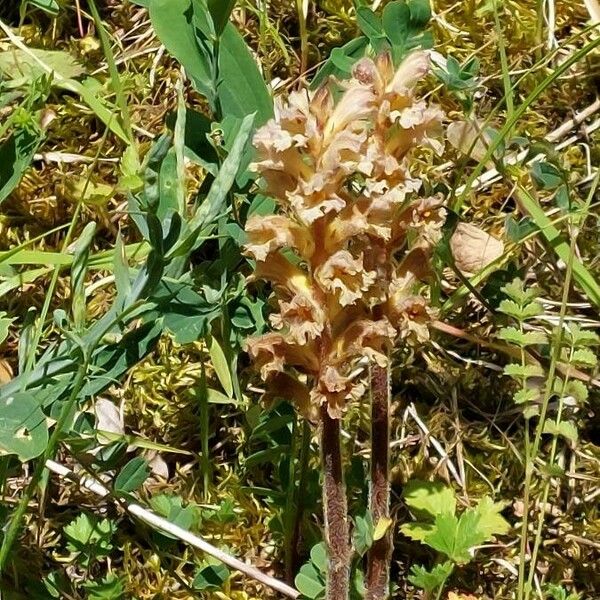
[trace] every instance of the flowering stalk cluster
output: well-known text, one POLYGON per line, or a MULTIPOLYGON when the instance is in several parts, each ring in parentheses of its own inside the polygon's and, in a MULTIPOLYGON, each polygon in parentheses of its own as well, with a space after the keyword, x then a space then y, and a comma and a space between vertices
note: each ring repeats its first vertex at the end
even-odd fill
POLYGON ((339 454, 339 421, 347 404, 363 395, 366 389, 361 367, 366 359, 374 368, 387 369, 390 348, 400 339, 422 342, 428 335, 427 325, 432 312, 425 297, 416 293, 417 283, 427 275, 430 256, 445 217, 439 199, 417 197, 421 181, 411 176, 407 162, 408 151, 423 143, 440 150, 441 111, 416 98, 415 87, 428 71, 430 57, 424 52, 411 53, 396 70, 388 54, 358 61, 348 82, 330 83, 314 92, 303 90, 291 94, 288 101, 277 104, 276 117, 258 131, 253 141, 259 155, 255 167, 265 181, 266 191, 280 205, 278 214, 248 219, 246 253, 257 261, 253 277, 272 283, 277 306, 270 319, 274 331, 247 341, 247 349, 273 394, 293 399, 306 418, 322 424, 325 488, 330 477, 333 488, 324 491, 330 565, 327 597, 343 600, 350 554, 348 529, 341 469, 334 465, 339 454))

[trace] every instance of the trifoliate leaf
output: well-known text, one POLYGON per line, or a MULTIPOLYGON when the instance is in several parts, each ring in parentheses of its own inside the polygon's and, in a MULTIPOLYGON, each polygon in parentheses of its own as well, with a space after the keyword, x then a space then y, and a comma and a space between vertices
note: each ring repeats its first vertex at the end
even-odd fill
POLYGON ((215 561, 206 561, 199 566, 192 584, 193 588, 200 591, 205 590, 219 590, 227 580, 229 578, 230 572, 225 564, 215 561))

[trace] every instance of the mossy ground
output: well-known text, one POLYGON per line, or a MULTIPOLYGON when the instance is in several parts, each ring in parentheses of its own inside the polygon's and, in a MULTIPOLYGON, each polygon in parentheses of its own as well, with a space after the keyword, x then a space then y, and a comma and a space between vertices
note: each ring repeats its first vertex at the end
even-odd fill
MULTIPOLYGON (((280 538, 272 521, 276 505, 257 490, 281 477, 262 465, 247 469, 243 461, 251 452, 252 421, 244 411, 257 405, 256 381, 250 370, 240 370, 246 406, 212 405, 210 411, 211 485, 204 489, 198 399, 191 391, 200 383, 203 362, 210 382, 219 387, 202 345, 179 347, 166 337, 149 357, 131 370, 122 385, 112 387, 104 396, 123 406, 127 433, 180 450, 184 454, 161 453, 169 472, 168 480, 157 479, 145 487, 142 495, 175 494, 206 509, 226 506, 235 516, 224 523, 214 516, 203 519, 201 532, 206 538, 231 549, 238 556, 280 577, 283 572, 280 538)), ((408 517, 399 497, 403 484, 412 477, 437 476, 454 484, 464 505, 486 492, 507 503, 506 515, 517 526, 522 512, 523 422, 513 404, 511 383, 499 373, 507 358, 484 347, 438 334, 420 354, 406 357, 394 372, 393 473, 393 512, 400 518, 408 517), (431 437, 440 442, 465 480, 460 488, 431 444, 431 437), (426 435, 405 412, 411 402, 430 432, 426 435)), ((21 593, 28 579, 38 579, 59 567, 74 581, 105 574, 108 567, 123 578, 127 598, 260 600, 278 596, 235 573, 221 591, 195 592, 189 587, 199 556, 183 545, 160 546, 147 529, 135 525, 109 501, 99 501, 52 476, 40 503, 31 507, 10 580, 21 593), (68 558, 61 529, 83 509, 114 517, 119 525, 113 553, 89 573, 68 558)), ((0 250, 8 250, 71 220, 77 200, 77 184, 89 178, 96 184, 115 186, 123 144, 104 132, 96 117, 73 96, 52 91, 47 108, 55 113, 43 151, 47 160, 38 158, 0 212, 0 250)), ((587 598, 596 598, 600 590, 600 516, 596 491, 600 480, 600 426, 597 388, 592 386, 589 402, 577 415, 581 438, 574 448, 564 447, 559 458, 567 474, 553 486, 539 566, 539 577, 573 586, 587 598)), ((102 13, 112 40, 142 156, 165 126, 166 115, 176 106, 177 65, 160 51, 144 10, 115 0, 105 2, 102 13)), ((434 0, 434 50, 462 61, 476 55, 486 84, 473 110, 482 119, 504 96, 493 2, 434 0)), ((295 1, 244 1, 233 17, 271 78, 278 78, 280 89, 291 89, 307 76, 299 70, 303 45, 295 1)), ((514 80, 522 76, 513 101, 518 105, 548 72, 548 66, 534 66, 547 52, 548 26, 540 26, 539 1, 498 2, 508 63, 514 80)), ((533 102, 515 128, 519 134, 541 138, 595 100, 600 79, 598 53, 579 63, 533 102)), ((81 60, 83 67, 111 89, 105 61, 91 18, 83 13, 84 38, 78 30, 75 5, 67 1, 56 20, 32 11, 19 32, 31 46, 66 49, 81 60)), ((510 598, 518 552, 518 536, 516 531, 479 552, 477 560, 457 573, 454 586, 482 598, 510 598)), ((357 34, 351 0, 313 0, 309 1, 307 56, 311 70, 327 57, 329 50, 357 34)), ((98 223, 95 252, 114 247, 119 229, 127 242, 136 242, 124 211, 125 197, 117 191, 84 206, 76 230, 92 219, 98 223)), ((518 212, 510 187, 502 183, 469 195, 463 216, 497 235, 502 233, 507 212, 518 212)), ((537 274, 544 298, 560 301, 564 268, 537 239, 520 245, 514 252, 515 263, 537 274)), ((584 30, 589 16, 582 1, 556 2, 555 39, 572 41, 553 60, 559 61, 597 33, 584 30)), ((29 306, 41 307, 49 280, 46 274, 0 298, 0 308, 21 322, 29 306)), ((493 323, 478 301, 469 300, 445 318, 484 340, 493 335, 493 323)), ((599 164, 598 131, 563 150, 559 156, 575 179, 586 173, 588 162, 599 164)), ((418 597, 404 577, 408 566, 428 559, 398 533, 394 557, 397 598, 418 597)), ((348 415, 347 455, 368 456, 366 406, 355 406, 348 415)), ((600 275, 596 210, 580 236, 579 251, 593 274, 600 275)), ((17 371, 17 326, 0 350, 0 379, 17 371)), ((449 186, 463 182, 470 167, 450 148, 443 158, 453 165, 442 177, 449 186)), ((455 97, 440 87, 431 92, 451 120, 464 114, 455 97)), ((111 299, 110 287, 99 286, 88 304, 91 317, 101 315, 111 299)), ((17 498, 28 473, 15 467, 5 494, 8 507, 17 498)), ((64 228, 34 243, 29 249, 60 252, 64 228)), ((574 305, 568 313, 597 325, 596 311, 585 305, 574 305)), ((53 308, 68 301, 68 279, 65 272, 53 297, 53 308)), ((304 553, 319 520, 318 513, 307 517, 304 553)), ((186 91, 189 103, 202 106, 194 91, 186 91)), ((493 117, 492 125, 503 124, 504 107, 493 117)), ((50 344, 59 334, 49 329, 43 343, 50 344)), ((93 274, 90 284, 108 274, 101 270, 93 274)), ((569 300, 586 302, 576 290, 569 300)), ((60 458, 68 463, 72 458, 65 451, 60 458)), ((425 161, 425 172, 436 166, 425 161)), ((558 306, 547 311, 556 317, 558 306)))

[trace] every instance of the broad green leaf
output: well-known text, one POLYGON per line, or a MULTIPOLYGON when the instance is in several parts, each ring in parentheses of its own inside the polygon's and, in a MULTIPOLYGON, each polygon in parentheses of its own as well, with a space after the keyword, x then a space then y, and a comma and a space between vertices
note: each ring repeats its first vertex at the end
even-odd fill
POLYGON ((256 125, 260 126, 273 116, 273 100, 255 61, 241 35, 232 23, 227 23, 220 38, 219 45, 219 73, 220 79, 217 86, 217 93, 222 114, 244 118, 256 112, 256 125))
POLYGON ((533 286, 529 286, 525 287, 525 283, 520 278, 515 278, 514 280, 501 288, 504 293, 513 301, 520 305, 527 304, 536 299, 539 295, 539 290, 533 286))
POLYGON ((215 590, 220 589, 230 576, 230 572, 226 565, 216 561, 211 563, 206 562, 199 567, 192 583, 192 587, 196 590, 215 590))
POLYGON ((418 480, 413 480, 408 482, 403 491, 403 496, 406 503, 419 518, 429 518, 434 519, 438 514, 447 513, 454 514, 456 507, 456 500, 454 492, 452 488, 439 482, 429 482, 418 480))
MULTIPOLYGON (((164 494, 150 498, 150 505, 153 510, 174 524, 186 530, 191 530, 198 523, 200 516, 198 508, 194 505, 190 504, 184 507, 182 499, 177 496, 171 496, 164 494)), ((172 539, 178 539, 173 536, 165 532, 161 532, 161 534, 172 539)))
POLYGON ((429 594, 434 592, 443 585, 446 580, 452 573, 454 566, 450 561, 436 565, 430 570, 418 565, 413 565, 407 579, 414 585, 422 589, 429 594))
POLYGON ((114 482, 114 490, 119 493, 130 493, 136 491, 144 482, 148 477, 150 473, 150 468, 147 460, 141 457, 135 457, 124 466, 118 474, 114 482))
POLYGON ((50 15, 54 17, 58 15, 60 7, 57 0, 24 0, 22 10, 28 4, 36 7, 46 12, 50 15))
POLYGON ((210 104, 214 104, 215 90, 213 86, 212 61, 211 55, 212 49, 207 42, 199 39, 193 22, 193 10, 191 0, 150 0, 148 5, 150 18, 153 27, 158 37, 169 53, 182 64, 197 90, 207 98, 210 104))
POLYGON ((559 187, 564 181, 563 175, 557 167, 551 163, 541 161, 537 162, 534 162, 531 168, 531 174, 538 187, 545 190, 553 190, 559 187))
POLYGON ((33 159, 33 156, 39 145, 42 139, 41 133, 36 132, 32 132, 29 128, 25 129, 17 128, 12 135, 0 144, 0 204, 4 201, 15 188, 30 165, 33 159))
POLYGON ((30 393, 22 392, 6 397, 0 398, 0 454, 16 454, 22 462, 30 460, 42 454, 46 448, 48 441, 48 430, 46 422, 46 418, 37 401, 30 393))
POLYGON ((355 525, 353 533, 354 548, 359 555, 362 556, 369 550, 373 543, 373 531, 374 529, 370 512, 363 517, 358 515, 355 520, 355 525))
POLYGON ((309 563, 302 566, 295 579, 295 586, 302 596, 311 600, 319 600, 324 597, 325 591, 325 585, 322 579, 322 577, 313 564, 309 563))
POLYGON ((367 36, 371 40, 374 38, 378 38, 384 34, 381 18, 366 6, 362 6, 357 9, 357 23, 363 34, 367 36))
POLYGON ((236 3, 236 0, 208 0, 208 6, 215 28, 217 35, 218 35, 222 32, 229 20, 230 15, 236 3))
MULTIPOLYGON (((334 63, 331 56, 316 74, 311 84, 311 89, 315 89, 326 81, 328 77, 333 76, 339 79, 343 79, 348 77, 348 73, 337 68, 334 63)), ((354 63, 364 55, 369 45, 369 41, 367 37, 362 36, 347 43, 340 49, 346 57, 350 57, 354 63)))
POLYGON ((230 368, 222 348, 214 337, 211 337, 209 344, 209 351, 212 365, 218 378, 226 393, 229 397, 233 397, 233 386, 230 368))
POLYGON ((324 542, 316 544, 311 548, 310 555, 312 562, 320 572, 324 574, 326 572, 328 563, 327 559, 327 555, 326 546, 324 542))
POLYGON ((60 50, 46 50, 31 48, 26 52, 18 48, 12 48, 0 53, 0 71, 12 79, 21 78, 30 83, 45 74, 51 72, 65 79, 73 79, 82 75, 85 71, 79 62, 67 52, 60 50), (45 64, 47 68, 43 67, 41 63, 45 64))

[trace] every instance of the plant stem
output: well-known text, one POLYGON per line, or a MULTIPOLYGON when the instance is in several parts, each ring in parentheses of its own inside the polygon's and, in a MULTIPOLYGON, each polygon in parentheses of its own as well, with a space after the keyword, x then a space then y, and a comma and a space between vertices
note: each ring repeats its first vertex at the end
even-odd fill
POLYGON ((19 533, 23 519, 35 490, 43 475, 46 461, 53 457, 59 444, 65 426, 71 414, 77 400, 79 392, 83 386, 88 368, 88 359, 86 358, 80 365, 69 397, 63 405, 57 422, 43 454, 37 463, 30 480, 8 524, 4 538, 0 547, 0 575, 4 572, 14 544, 19 533))
POLYGON ((311 428, 309 422, 303 419, 302 421, 301 446, 299 460, 299 479, 297 484, 294 489, 295 502, 294 504, 292 528, 289 543, 290 550, 289 563, 289 573, 286 573, 286 577, 293 582, 294 575, 297 571, 298 565, 298 546, 300 538, 302 519, 304 511, 304 500, 305 496, 304 492, 307 484, 308 468, 308 461, 310 452, 311 434, 311 428))
MULTIPOLYGON (((371 371, 371 474, 370 509, 373 522, 375 527, 380 520, 389 518, 389 427, 390 393, 389 373, 388 368, 374 365, 371 371)), ((392 547, 391 528, 380 539, 375 541, 369 551, 367 557, 366 600, 385 600, 389 594, 389 566, 392 547)))
POLYGON ((348 508, 342 466, 340 426, 340 420, 331 418, 325 404, 321 409, 321 447, 324 478, 323 495, 323 500, 325 527, 325 535, 328 558, 328 565, 326 587, 326 600, 347 600, 349 595, 349 583, 351 550, 349 540, 348 508))

